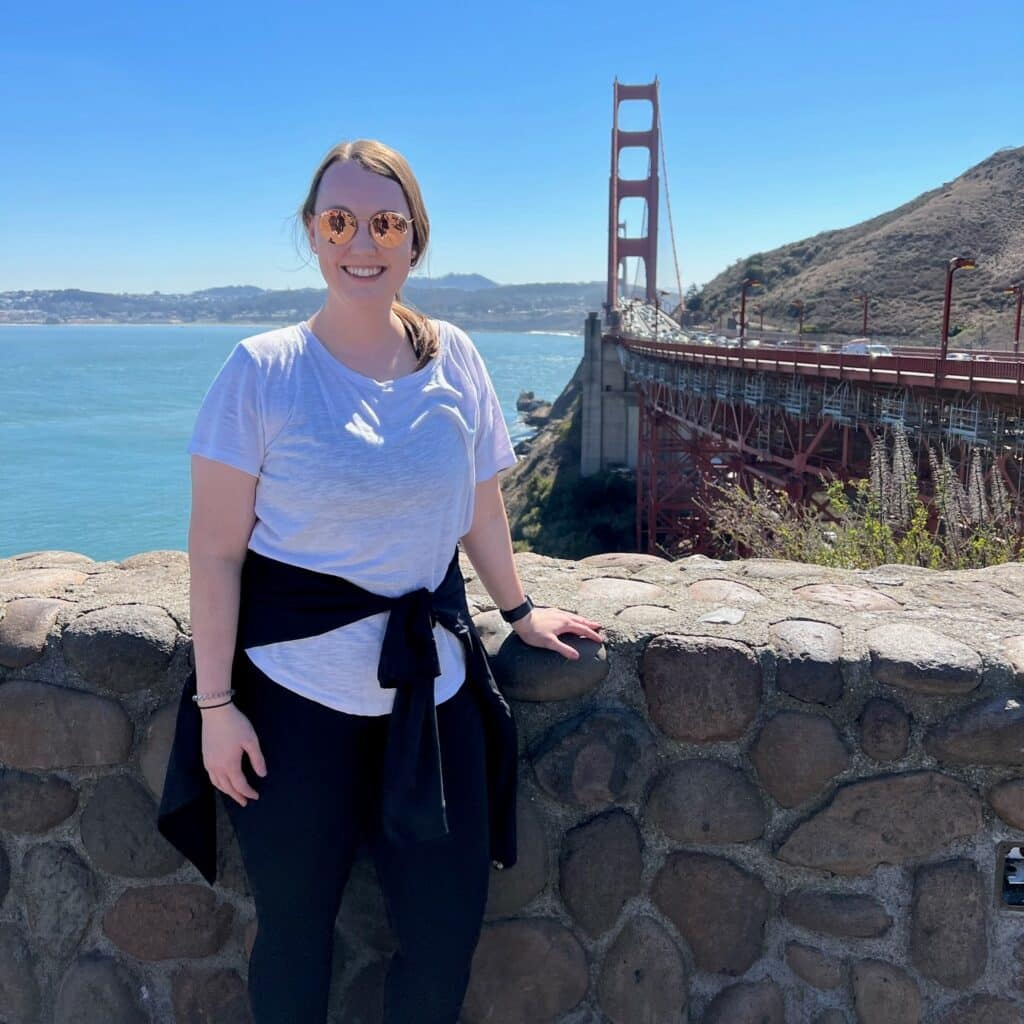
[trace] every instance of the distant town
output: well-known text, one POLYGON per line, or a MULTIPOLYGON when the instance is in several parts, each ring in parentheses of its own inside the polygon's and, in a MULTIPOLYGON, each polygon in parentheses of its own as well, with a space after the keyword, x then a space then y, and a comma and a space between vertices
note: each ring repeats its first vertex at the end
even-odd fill
MULTIPOLYGON (((268 290, 252 286, 225 286, 185 294, 157 292, 147 294, 107 293, 73 289, 0 292, 0 324, 34 324, 257 323, 288 323, 307 318, 319 308, 325 293, 323 289, 268 290)), ((451 320, 468 329, 484 330, 580 332, 588 311, 600 311, 607 294, 605 282, 549 283, 502 285, 481 276, 452 274, 436 279, 410 278, 401 296, 428 315, 451 320)))

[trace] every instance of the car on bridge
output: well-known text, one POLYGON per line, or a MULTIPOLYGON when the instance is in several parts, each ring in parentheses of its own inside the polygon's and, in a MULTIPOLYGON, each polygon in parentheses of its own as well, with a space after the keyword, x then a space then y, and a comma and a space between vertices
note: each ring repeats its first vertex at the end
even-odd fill
POLYGON ((890 356, 893 354, 891 349, 886 345, 878 343, 873 343, 867 338, 856 338, 843 344, 840 350, 842 354, 865 354, 872 357, 883 356, 890 356))

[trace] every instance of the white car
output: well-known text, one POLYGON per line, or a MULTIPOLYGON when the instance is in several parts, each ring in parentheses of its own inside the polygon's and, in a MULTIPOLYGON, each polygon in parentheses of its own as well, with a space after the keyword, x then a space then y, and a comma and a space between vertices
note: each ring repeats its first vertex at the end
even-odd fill
POLYGON ((856 338, 842 345, 841 350, 841 354, 865 354, 872 357, 883 356, 890 356, 893 354, 890 348, 884 344, 872 343, 868 338, 856 338))

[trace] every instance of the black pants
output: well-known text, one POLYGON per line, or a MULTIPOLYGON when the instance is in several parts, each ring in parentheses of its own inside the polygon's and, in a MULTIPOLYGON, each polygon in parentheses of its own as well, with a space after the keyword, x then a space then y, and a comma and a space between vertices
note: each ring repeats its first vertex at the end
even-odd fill
POLYGON ((246 658, 246 672, 236 700, 256 731, 267 766, 266 778, 257 776, 243 755, 244 774, 260 797, 242 806, 221 791, 220 795, 236 833, 255 903, 259 927, 250 959, 248 987, 255 1024, 323 1024, 327 1017, 335 922, 356 850, 365 836, 372 853, 397 947, 391 961, 384 992, 384 1024, 456 1024, 466 989, 472 956, 480 934, 490 871, 483 730, 470 681, 437 708, 449 835, 397 849, 380 828, 380 798, 385 741, 390 716, 360 716, 337 711, 276 684, 246 658))

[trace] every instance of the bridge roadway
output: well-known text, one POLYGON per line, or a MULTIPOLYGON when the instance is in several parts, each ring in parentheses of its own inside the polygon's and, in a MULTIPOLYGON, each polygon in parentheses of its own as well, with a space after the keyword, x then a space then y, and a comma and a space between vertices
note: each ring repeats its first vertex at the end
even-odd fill
POLYGON ((794 348, 772 349, 761 346, 749 349, 618 336, 614 338, 621 348, 637 357, 666 365, 679 362, 717 368, 728 368, 812 378, 909 388, 922 388, 1005 395, 1018 399, 1024 396, 1024 359, 959 360, 928 355, 895 354, 891 356, 872 356, 794 348))

